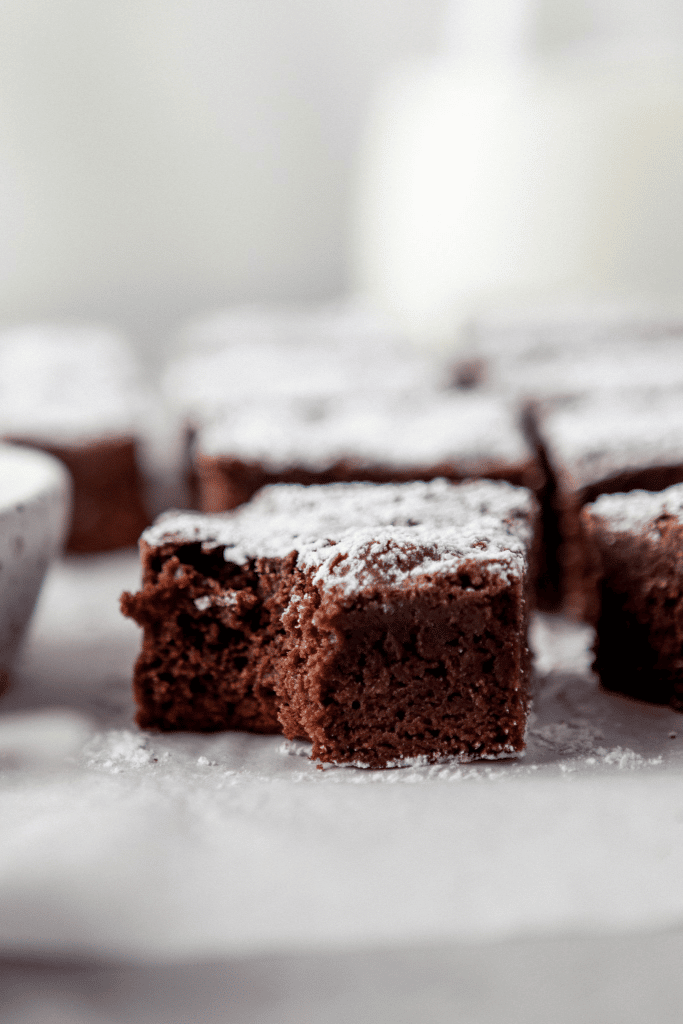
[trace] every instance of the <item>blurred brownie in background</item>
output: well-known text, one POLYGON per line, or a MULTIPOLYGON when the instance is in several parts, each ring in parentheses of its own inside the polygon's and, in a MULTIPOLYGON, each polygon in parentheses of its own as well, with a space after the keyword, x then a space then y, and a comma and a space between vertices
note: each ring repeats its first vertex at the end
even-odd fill
POLYGON ((583 509, 582 518, 585 534, 593 553, 598 599, 594 606, 593 620, 596 626, 595 669, 606 688, 657 703, 667 703, 681 711, 683 706, 683 483, 656 493, 636 490, 625 493, 604 494, 583 509))
POLYGON ((539 472, 534 453, 519 427, 516 416, 504 402, 492 397, 443 393, 400 400, 377 395, 373 400, 345 400, 317 406, 307 403, 258 403, 238 410, 198 432, 196 446, 196 464, 199 476, 202 512, 215 512, 233 508, 250 498, 260 486, 276 482, 319 483, 349 481, 396 482, 444 477, 456 481, 471 477, 488 477, 536 488, 539 483, 539 472))
POLYGON ((37 447, 59 458, 67 467, 73 480, 73 514, 67 549, 76 552, 102 551, 134 544, 149 521, 144 495, 144 484, 139 462, 140 441, 145 408, 136 365, 126 344, 116 333, 104 328, 80 325, 76 326, 35 325, 7 331, 0 335, 0 435, 3 439, 37 447))
POLYGON ((448 361, 436 354, 418 351, 407 343, 389 320, 352 302, 324 305, 268 307, 234 307, 186 323, 162 378, 162 391, 169 409, 184 425, 187 441, 186 467, 195 505, 199 501, 191 451, 195 435, 205 425, 258 403, 300 403, 310 410, 324 411, 326 404, 346 399, 391 395, 397 398, 441 391, 448 386, 448 361))
POLYGON ((664 364, 671 379, 683 386, 683 309, 663 309, 635 303, 606 303, 522 306, 493 309, 474 317, 468 327, 462 350, 453 361, 451 379, 455 386, 484 388, 522 400, 542 400, 580 395, 596 388, 618 388, 638 383, 656 387, 664 378, 664 364))
POLYGON ((566 610, 576 616, 591 619, 594 614, 593 566, 590 547, 586 545, 580 512, 583 505, 596 499, 599 495, 641 489, 657 492, 683 480, 683 391, 625 391, 618 393, 596 393, 545 411, 538 423, 539 438, 547 465, 549 488, 558 524, 557 566, 566 610))

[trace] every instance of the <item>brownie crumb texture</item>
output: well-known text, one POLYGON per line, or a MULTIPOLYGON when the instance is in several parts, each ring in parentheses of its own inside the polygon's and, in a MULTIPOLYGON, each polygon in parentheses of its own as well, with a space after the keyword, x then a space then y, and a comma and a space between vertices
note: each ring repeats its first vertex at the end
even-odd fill
POLYGON ((529 564, 536 519, 536 504, 529 491, 503 482, 477 481, 455 484, 438 479, 429 483, 389 484, 279 485, 267 488, 248 504, 222 517, 180 512, 163 517, 142 536, 143 585, 138 595, 124 594, 121 608, 144 628, 144 637, 134 679, 140 725, 160 729, 245 729, 312 741, 314 757, 323 762, 381 767, 417 758, 427 761, 507 756, 523 749, 529 694, 527 631, 529 564))

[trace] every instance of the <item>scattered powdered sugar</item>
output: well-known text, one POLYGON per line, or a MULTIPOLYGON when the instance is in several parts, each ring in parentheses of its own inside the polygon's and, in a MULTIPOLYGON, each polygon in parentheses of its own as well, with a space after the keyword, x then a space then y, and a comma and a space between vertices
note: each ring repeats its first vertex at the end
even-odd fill
POLYGON ((312 752, 312 743, 300 740, 285 740, 277 747, 280 754, 310 759, 312 752))
POLYGON ((149 739, 147 735, 126 730, 111 730, 96 735, 84 751, 85 760, 88 767, 96 767, 117 773, 124 769, 135 769, 147 766, 157 759, 149 748, 149 739))
MULTIPOLYGON (((595 753, 604 765, 612 766, 622 769, 632 770, 647 767, 658 766, 663 763, 663 756, 659 756, 647 758, 628 748, 617 747, 612 749, 607 749, 601 746, 596 749, 595 753)), ((592 759, 588 758, 587 763, 592 763, 592 759)))
POLYGON ((534 500, 529 491, 500 481, 481 480, 455 484, 440 480, 402 484, 339 484, 323 486, 276 485, 263 489, 250 503, 220 517, 178 512, 163 517, 142 536, 152 548, 168 542, 202 542, 205 549, 223 548, 226 561, 242 564, 255 557, 282 557, 297 550, 299 565, 316 571, 320 583, 330 583, 348 593, 379 577, 396 582, 452 570, 466 558, 501 576, 520 578, 532 539, 534 500))
POLYGON ((216 594, 205 595, 195 598, 193 603, 197 609, 202 612, 206 611, 211 607, 231 607, 237 604, 237 598, 235 593, 231 591, 227 591, 216 594))
POLYGON ((616 532, 642 531, 650 524, 652 531, 657 531, 655 520, 663 514, 674 516, 679 522, 683 521, 683 484, 676 484, 660 492, 651 492, 638 489, 627 493, 603 494, 594 502, 587 506, 588 514, 609 524, 610 528, 616 532))
POLYGON ((647 768, 660 767, 664 761, 663 756, 646 757, 629 748, 617 747, 609 749, 599 745, 591 754, 583 757, 574 757, 571 761, 558 761, 557 766, 563 774, 572 773, 588 769, 601 767, 632 771, 647 768))
MULTIPOLYGON (((345 764, 321 764, 317 767, 323 770, 298 773, 295 779, 300 782, 322 780, 330 782, 414 784, 435 781, 500 781, 554 768, 564 774, 599 768, 604 768, 630 771, 661 766, 665 762, 662 755, 648 757, 622 746, 609 747, 600 742, 604 738, 600 730, 585 722, 557 722, 527 730, 528 745, 522 755, 510 750, 490 758, 444 757, 434 762, 425 757, 407 758, 392 762, 382 769, 371 768, 361 762, 345 764), (491 761, 501 761, 500 766, 493 767, 491 761)), ((312 744, 302 741, 283 741, 278 748, 279 754, 300 758, 311 758, 312 744)))
POLYGON ((582 754, 596 751, 596 744, 605 739, 602 730, 584 721, 550 723, 540 726, 532 724, 533 717, 527 730, 527 752, 532 754, 538 746, 548 749, 552 749, 556 754, 582 754))

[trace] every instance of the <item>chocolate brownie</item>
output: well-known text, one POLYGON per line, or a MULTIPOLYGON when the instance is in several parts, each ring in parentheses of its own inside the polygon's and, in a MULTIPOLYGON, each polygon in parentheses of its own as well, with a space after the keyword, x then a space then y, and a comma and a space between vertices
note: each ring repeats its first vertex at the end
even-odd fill
MULTIPOLYGON (((516 413, 498 397, 444 392, 398 401, 394 397, 376 395, 373 402, 349 399, 320 406, 303 403, 255 403, 198 432, 195 455, 200 509, 213 513, 237 507, 266 485, 279 482, 311 484, 358 481, 382 483, 443 478, 458 481, 469 478, 501 479, 530 488, 542 499, 546 481, 540 461, 521 428, 516 413)), ((537 551, 534 562, 538 606, 546 609, 556 606, 556 587, 545 566, 544 521, 539 528, 537 551)))
MULTIPOLYGON (((669 393, 625 390, 619 393, 597 393, 546 411, 539 421, 540 442, 546 461, 558 527, 559 542, 556 555, 566 610, 576 616, 590 619, 593 615, 591 604, 593 600, 591 550, 585 543, 580 516, 581 507, 602 494, 639 489, 659 491, 683 480, 683 396, 675 390, 669 393)), ((550 562, 555 553, 551 550, 545 555, 550 562)))
POLYGON ((348 400, 316 408, 300 403, 254 404, 198 432, 195 458, 200 482, 200 507, 207 512, 225 511, 249 499, 261 485, 277 482, 322 483, 345 481, 403 482, 416 479, 486 477, 534 487, 540 484, 539 468, 532 451, 507 404, 495 398, 444 392, 401 401, 377 395, 372 402, 348 400))
POLYGON ((0 335, 0 436, 6 440, 37 447, 60 459, 70 471, 73 483, 72 525, 67 545, 70 551, 95 552, 134 544, 150 519, 145 506, 144 483, 139 463, 141 406, 136 368, 125 342, 109 330, 87 326, 26 326, 0 335))
POLYGON ((398 485, 340 484, 325 486, 276 485, 266 488, 248 504, 220 517, 180 512, 161 519, 142 536, 143 585, 138 595, 123 594, 122 611, 143 626, 145 636, 133 679, 140 726, 161 729, 244 729, 309 739, 319 761, 385 766, 410 759, 499 757, 522 750, 529 695, 529 658, 526 635, 529 600, 529 557, 534 534, 535 502, 530 492, 504 482, 474 481, 457 485, 437 480, 398 485))
POLYGON ((683 711, 683 565, 680 558, 683 547, 683 484, 678 484, 658 493, 635 490, 628 493, 604 494, 583 509, 582 517, 589 542, 595 554, 598 582, 599 608, 595 613, 596 638, 594 667, 606 688, 657 703, 668 703, 683 711))

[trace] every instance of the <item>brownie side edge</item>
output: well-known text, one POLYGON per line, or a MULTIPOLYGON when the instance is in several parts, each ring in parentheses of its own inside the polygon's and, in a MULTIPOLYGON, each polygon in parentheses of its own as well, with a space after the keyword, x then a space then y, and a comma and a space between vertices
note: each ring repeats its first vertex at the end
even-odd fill
POLYGON ((302 581, 299 605, 286 612, 287 626, 294 640, 279 684, 280 718, 287 737, 305 736, 313 742, 313 758, 330 763, 357 763, 379 768, 414 757, 430 762, 452 757, 463 760, 510 755, 523 750, 528 705, 530 662, 527 644, 527 580, 502 583, 500 576, 488 573, 481 563, 465 562, 456 575, 397 590, 382 589, 347 600, 320 592, 310 580, 302 581))
POLYGON ((683 575, 680 564, 680 553, 683 548, 683 526, 672 516, 665 513, 656 519, 657 533, 616 532, 585 508, 582 516, 591 545, 599 564, 596 583, 597 597, 595 655, 593 666, 604 688, 656 704, 669 704, 683 711, 683 575))

